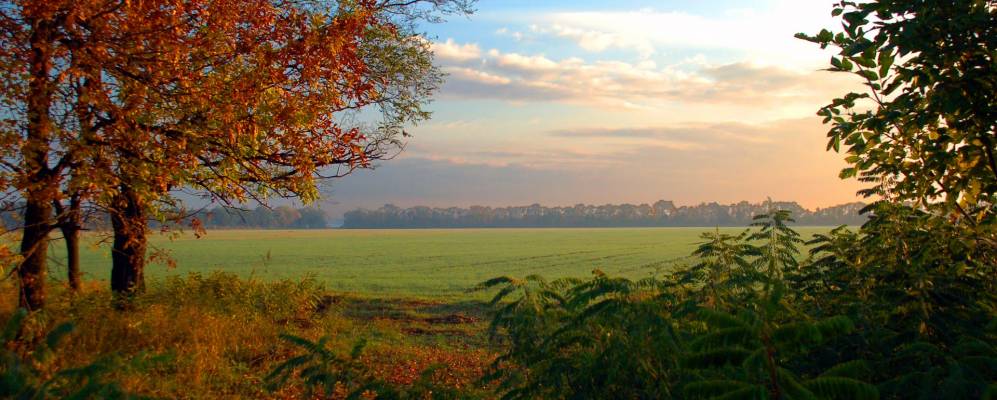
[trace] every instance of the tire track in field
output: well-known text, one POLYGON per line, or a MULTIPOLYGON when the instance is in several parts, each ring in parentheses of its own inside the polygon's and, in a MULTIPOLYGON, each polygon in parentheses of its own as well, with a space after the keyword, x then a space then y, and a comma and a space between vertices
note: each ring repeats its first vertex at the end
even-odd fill
MULTIPOLYGON (((549 264, 540 266, 530 265, 515 267, 508 269, 507 272, 522 272, 526 271, 530 274, 537 274, 541 273, 545 270, 555 269, 558 267, 579 264, 589 264, 593 268, 599 268, 599 266, 594 264, 595 262, 610 260, 632 255, 642 254, 642 252, 628 252, 626 253, 609 254, 605 256, 578 260, 570 260, 558 263, 549 264)), ((561 255, 575 254, 573 253, 566 253, 561 255)), ((592 253, 596 251, 592 251, 587 253, 592 253)))
POLYGON ((551 254, 518 258, 503 260, 496 260, 471 264, 467 264, 468 267, 476 267, 488 265, 500 264, 509 262, 528 261, 557 257, 567 256, 581 254, 589 254, 599 252, 596 250, 582 250, 580 251, 576 251, 565 253, 551 254))
MULTIPOLYGON (((573 264, 591 263, 600 260, 606 260, 630 255, 641 254, 640 252, 631 252, 620 254, 610 254, 600 257, 589 258, 578 260, 570 260, 558 263, 542 264, 538 269, 536 264, 522 265, 532 261, 581 255, 583 254, 604 253, 600 250, 579 250, 563 253, 550 254, 522 257, 510 258, 466 264, 454 264, 443 266, 429 266, 421 268, 406 270, 413 272, 427 271, 438 272, 446 268, 457 269, 467 268, 470 273, 478 272, 480 267, 492 265, 503 265, 508 266, 496 272, 495 276, 507 275, 516 277, 518 273, 529 272, 525 275, 540 273, 549 268, 573 264)), ((620 249, 622 250, 639 249, 652 246, 639 246, 620 249)))
MULTIPOLYGON (((468 280, 473 282, 467 285, 459 285, 460 289, 446 289, 450 290, 464 291, 480 283, 477 279, 470 276, 481 269, 482 266, 497 265, 512 265, 518 262, 526 262, 568 255, 575 255, 599 252, 594 250, 581 250, 566 253, 552 254, 510 258, 473 263, 458 263, 447 265, 435 265, 431 264, 414 268, 408 267, 401 270, 395 269, 388 271, 382 271, 383 274, 390 275, 399 273, 421 275, 421 276, 438 275, 442 272, 448 269, 453 270, 461 275, 456 277, 459 280, 468 280)), ((496 268, 500 271, 481 279, 482 280, 503 275, 513 275, 509 269, 505 268, 496 268)), ((431 258, 448 258, 445 256, 434 256, 431 258)))
POLYGON ((444 269, 463 268, 468 268, 475 269, 484 266, 502 264, 509 264, 539 260, 549 258, 573 255, 595 253, 599 251, 595 250, 581 250, 566 253, 550 254, 502 259, 473 263, 461 263, 446 265, 432 265, 420 268, 412 269, 407 269, 407 271, 417 272, 422 271, 439 271, 444 269))
MULTIPOLYGON (((506 270, 510 273, 516 272, 520 273, 525 272, 530 272, 526 275, 533 274, 540 274, 547 270, 567 265, 592 263, 591 268, 601 268, 596 262, 621 258, 626 256, 644 254, 641 252, 626 252, 628 253, 614 254, 601 257, 592 258, 575 261, 569 261, 541 266, 539 269, 534 266, 522 266, 506 270)), ((642 264, 632 267, 620 269, 614 269, 611 273, 615 275, 626 275, 630 273, 647 270, 654 269, 671 264, 672 265, 693 258, 692 256, 680 256, 672 258, 642 264)), ((638 249, 651 246, 630 247, 630 249, 638 249)))
MULTIPOLYGON (((589 265, 592 269, 599 268, 602 263, 624 257, 643 254, 649 249, 658 248, 659 244, 650 243, 640 245, 617 248, 616 251, 625 251, 621 253, 614 252, 607 254, 606 250, 579 250, 560 253, 498 259, 472 263, 458 263, 447 265, 427 265, 415 268, 405 268, 405 273, 411 273, 440 272, 447 269, 456 269, 465 271, 472 274, 480 271, 481 267, 500 265, 506 266, 499 271, 495 271, 495 276, 505 275, 514 276, 536 274, 542 274, 546 272, 552 272, 559 275, 557 270, 564 266, 575 265, 589 265), (538 260, 545 260, 552 259, 556 261, 574 256, 603 252, 603 256, 579 259, 567 260, 545 264, 537 263, 538 260)), ((678 257, 673 259, 643 264, 634 267, 612 272, 616 274, 640 270, 677 261, 684 257, 678 257)), ((432 259, 444 259, 449 257, 437 255, 428 258, 432 259)))
POLYGON ((629 268, 616 271, 618 273, 624 274, 634 272, 651 269, 656 269, 663 266, 667 265, 672 264, 673 266, 679 262, 694 258, 693 256, 682 256, 673 258, 649 263, 642 264, 632 268, 629 268))

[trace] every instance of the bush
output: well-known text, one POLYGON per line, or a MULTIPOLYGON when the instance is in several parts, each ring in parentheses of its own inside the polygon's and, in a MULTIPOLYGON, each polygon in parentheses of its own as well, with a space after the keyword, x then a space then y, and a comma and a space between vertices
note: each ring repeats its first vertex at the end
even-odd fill
POLYGON ((857 235, 842 227, 812 239, 810 256, 803 260, 798 249, 802 241, 787 225, 789 214, 778 210, 756 217, 754 229, 737 236, 708 232, 694 254, 701 262, 678 270, 666 278, 634 282, 597 273, 592 279, 547 282, 538 277, 492 279, 480 288, 497 288, 492 325, 495 340, 506 348, 489 375, 506 398, 748 398, 771 399, 983 398, 997 377, 997 303, 995 295, 994 253, 988 243, 973 243, 979 231, 967 233, 937 217, 905 206, 879 204, 873 217, 857 235))

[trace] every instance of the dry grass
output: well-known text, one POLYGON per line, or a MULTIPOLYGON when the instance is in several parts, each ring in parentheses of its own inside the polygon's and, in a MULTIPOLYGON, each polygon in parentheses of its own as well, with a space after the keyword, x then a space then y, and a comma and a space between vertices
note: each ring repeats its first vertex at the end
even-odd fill
MULTIPOLYGON (((155 283, 124 311, 114 307, 108 290, 91 283, 76 296, 57 288, 51 295, 50 307, 28 318, 21 341, 6 344, 10 348, 30 348, 51 328, 63 322, 72 322, 76 328, 47 367, 50 371, 83 365, 112 356, 120 366, 109 377, 132 393, 165 398, 294 398, 300 391, 293 387, 273 394, 264 390, 263 380, 274 367, 299 351, 278 338, 280 334, 289 334, 313 340, 325 336, 333 337, 332 347, 345 353, 362 337, 370 342, 362 360, 378 378, 400 385, 410 384, 428 367, 442 363, 435 380, 452 387, 472 388, 494 356, 483 337, 482 307, 471 304, 456 305, 419 301, 393 301, 337 296, 312 280, 267 282, 237 279, 234 275, 218 273, 206 276, 196 274, 155 283)), ((15 310, 15 291, 8 285, 0 303, 0 319, 7 321, 15 310)))

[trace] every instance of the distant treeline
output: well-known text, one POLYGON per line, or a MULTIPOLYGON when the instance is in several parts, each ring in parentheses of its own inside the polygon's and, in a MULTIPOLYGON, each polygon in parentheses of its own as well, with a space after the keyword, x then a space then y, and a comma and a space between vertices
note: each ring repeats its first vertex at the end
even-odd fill
POLYGON ((260 207, 250 210, 218 207, 196 213, 195 217, 199 219, 206 228, 235 228, 258 229, 322 229, 328 227, 327 215, 322 210, 313 207, 301 208, 295 208, 288 206, 281 206, 273 208, 260 207))
MULTIPOLYGON (((646 204, 592 205, 581 204, 567 207, 547 207, 536 204, 530 206, 508 207, 433 208, 421 206, 403 209, 389 204, 375 210, 360 209, 344 214, 344 228, 460 228, 483 227, 599 227, 744 226, 750 223, 754 216, 765 213, 769 208, 765 203, 754 204, 743 201, 737 204, 725 205, 714 203, 676 207, 672 201, 661 200, 651 205, 646 204)), ((829 226, 863 224, 867 218, 859 213, 865 205, 861 203, 850 203, 812 211, 806 209, 794 202, 772 202, 776 208, 790 210, 798 225, 829 226)))
MULTIPOLYGON (((270 208, 261 206, 254 209, 241 209, 218 207, 199 211, 183 219, 184 225, 188 225, 195 217, 205 228, 260 229, 321 229, 330 227, 327 216, 322 210, 313 207, 295 208, 288 206, 281 206, 270 208)), ((106 212, 99 210, 90 210, 87 214, 84 224, 86 229, 95 230, 105 230, 110 229, 110 221, 106 212)), ((10 230, 19 229, 22 225, 19 209, 20 205, 6 207, 0 211, 0 221, 5 229, 10 230)), ((157 228, 161 225, 158 220, 149 221, 151 227, 157 228)))

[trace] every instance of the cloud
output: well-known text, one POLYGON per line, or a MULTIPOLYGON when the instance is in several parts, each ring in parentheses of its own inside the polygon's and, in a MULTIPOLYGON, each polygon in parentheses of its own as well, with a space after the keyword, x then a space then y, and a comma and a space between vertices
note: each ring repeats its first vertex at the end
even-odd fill
POLYGON ((521 41, 526 37, 522 32, 509 30, 508 28, 502 27, 495 31, 496 34, 500 36, 508 36, 512 38, 517 41, 521 41))
POLYGON ((326 199, 323 208, 335 216, 359 207, 376 208, 387 203, 403 206, 427 205, 436 206, 469 205, 473 204, 496 205, 520 204, 528 198, 540 200, 554 198, 553 193, 564 193, 575 192, 582 182, 576 174, 563 170, 538 169, 520 165, 509 165, 499 166, 415 157, 410 157, 391 161, 376 169, 359 171, 336 182, 323 190, 326 199))
POLYGON ((568 138, 607 139, 652 139, 659 143, 663 140, 675 143, 685 143, 687 149, 699 148, 704 149, 709 145, 721 145, 732 142, 751 143, 771 143, 770 134, 777 123, 757 124, 748 124, 732 122, 724 123, 687 123, 668 126, 652 127, 594 128, 570 129, 557 129, 547 133, 552 136, 568 138))
POLYGON ((507 85, 511 83, 512 79, 480 70, 462 67, 449 67, 445 69, 453 78, 462 80, 475 82, 484 85, 507 85))
POLYGON ((431 48, 437 59, 448 62, 464 62, 481 58, 481 51, 477 44, 457 44, 451 39, 447 39, 444 43, 435 42, 431 44, 431 48))
POLYGON ((491 49, 484 53, 469 45, 460 45, 449 40, 433 46, 447 49, 444 57, 440 57, 441 65, 450 75, 441 93, 443 98, 474 99, 496 99, 514 101, 553 101, 634 109, 653 109, 669 102, 720 104, 736 104, 753 107, 769 107, 785 103, 806 105, 810 109, 815 109, 857 83, 850 76, 819 71, 797 71, 785 68, 738 62, 721 65, 710 65, 695 57, 660 68, 649 60, 636 63, 608 60, 589 62, 575 56, 556 60, 541 54, 522 54, 491 49), (465 49, 462 56, 454 56, 455 49, 465 49))
POLYGON ((359 207, 375 208, 383 204, 442 206, 550 204, 652 202, 658 199, 670 199, 686 205, 705 201, 736 202, 741 200, 760 201, 769 196, 799 201, 807 207, 825 206, 856 200, 854 194, 862 183, 838 180, 837 173, 843 165, 840 154, 824 152, 824 129, 816 118, 772 121, 761 125, 726 122, 711 124, 684 124, 644 128, 576 130, 576 142, 530 147, 512 143, 507 146, 482 146, 478 148, 419 148, 372 171, 360 171, 334 183, 326 193, 334 204, 326 209, 338 213, 359 207), (670 141, 700 146, 692 150, 673 147, 670 141), (586 140, 601 141, 599 145, 586 147, 586 140))
POLYGON ((646 59, 656 52, 652 42, 643 36, 629 36, 616 33, 608 33, 604 31, 571 27, 559 24, 555 24, 548 28, 544 28, 534 25, 530 29, 541 34, 550 34, 574 41, 582 49, 592 52, 602 52, 612 48, 616 48, 636 51, 640 57, 646 59))
POLYGON ((527 18, 535 33, 571 39, 580 47, 589 51, 603 51, 609 48, 632 49, 645 58, 650 54, 689 49, 735 52, 743 56, 753 57, 756 61, 769 60, 779 64, 791 63, 798 67, 811 68, 827 58, 812 45, 792 37, 797 32, 807 32, 834 25, 826 3, 801 1, 779 1, 764 9, 750 10, 738 9, 718 10, 709 14, 699 14, 681 11, 665 11, 652 9, 551 12, 532 15, 527 18))

